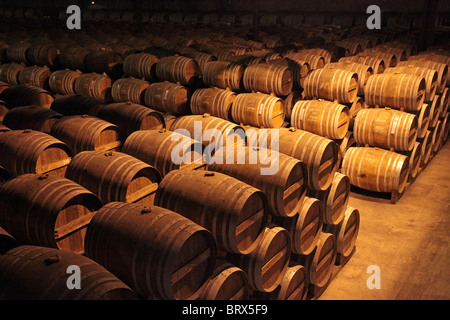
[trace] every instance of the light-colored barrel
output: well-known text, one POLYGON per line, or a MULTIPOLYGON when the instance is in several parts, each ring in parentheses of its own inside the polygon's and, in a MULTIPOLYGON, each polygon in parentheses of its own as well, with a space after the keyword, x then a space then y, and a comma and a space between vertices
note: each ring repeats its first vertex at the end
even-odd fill
POLYGON ((231 108, 234 101, 236 97, 236 93, 232 92, 233 91, 217 88, 205 88, 196 90, 192 95, 190 103, 190 107, 192 114, 197 115, 201 115, 207 113, 213 116, 221 118, 232 122, 231 112, 231 108))
POLYGON ((286 96, 291 92, 293 85, 293 75, 289 67, 278 63, 266 63, 257 64, 251 65, 246 68, 243 75, 243 82, 244 88, 248 91, 257 91, 270 94, 273 93, 277 96, 286 96))
POLYGON ((365 56, 359 55, 357 56, 343 57, 339 59, 339 62, 351 62, 360 63, 371 67, 373 71, 374 74, 378 74, 383 73, 386 67, 383 59, 378 58, 370 56, 365 56))
POLYGON ((417 67, 426 68, 437 71, 437 88, 436 93, 441 94, 445 88, 447 83, 447 79, 449 78, 448 73, 448 68, 449 68, 446 64, 434 61, 428 60, 423 57, 419 56, 411 56, 409 60, 400 62, 397 66, 405 66, 412 65, 417 67))
POLYGON ((358 81, 359 85, 358 90, 358 95, 364 95, 364 88, 367 83, 368 78, 374 73, 372 67, 365 64, 346 61, 348 62, 341 62, 329 63, 324 66, 324 68, 334 68, 341 69, 356 73, 358 77, 358 81))
POLYGON ((134 103, 144 105, 146 100, 144 98, 145 92, 149 85, 148 81, 138 79, 130 78, 123 78, 115 81, 112 85, 111 89, 111 93, 112 99, 116 102, 126 102, 130 101, 134 103))
POLYGON ((351 184, 363 189, 372 191, 389 193, 393 191, 401 192, 405 189, 408 177, 409 167, 409 161, 408 157, 394 152, 377 148, 365 147, 357 147, 348 149, 343 159, 341 173, 348 176, 351 184))
POLYGON ((360 144, 389 149, 392 148, 396 150, 411 150, 417 137, 418 128, 417 117, 413 114, 388 108, 368 108, 360 111, 357 116, 354 124, 353 133, 355 141, 360 144))
POLYGON ((240 92, 243 88, 242 78, 246 67, 240 64, 227 61, 212 61, 207 63, 204 67, 202 75, 202 80, 206 86, 217 87, 224 89, 228 88, 233 91, 240 92))
POLYGON ((88 73, 82 75, 75 80, 74 88, 77 94, 91 96, 103 102, 112 100, 111 93, 111 88, 112 80, 108 76, 101 74, 92 73, 88 73))
POLYGON ((175 83, 179 83, 182 85, 192 85, 196 78, 200 77, 201 72, 199 66, 195 60, 186 57, 180 56, 169 56, 167 57, 162 57, 156 64, 156 75, 160 81, 167 81, 175 83))
POLYGON ((296 128, 307 131, 332 139, 342 139, 348 130, 350 118, 349 117, 349 111, 347 106, 333 102, 320 99, 318 100, 301 100, 296 103, 292 111, 291 120, 291 125, 296 128))
POLYGON ((150 108, 163 112, 175 115, 183 115, 188 114, 189 108, 190 91, 185 86, 165 81, 166 82, 158 82, 150 84, 145 90, 144 99, 144 104, 150 108))

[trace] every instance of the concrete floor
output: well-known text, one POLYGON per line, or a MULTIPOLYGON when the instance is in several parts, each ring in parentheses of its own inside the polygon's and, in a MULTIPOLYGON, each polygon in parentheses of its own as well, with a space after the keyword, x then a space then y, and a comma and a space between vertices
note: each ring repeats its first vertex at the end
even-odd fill
POLYGON ((352 193, 348 204, 360 210, 361 222, 354 255, 340 271, 319 299, 326 300, 374 300, 405 300, 414 299, 425 300, 450 299, 450 143, 446 143, 396 204, 392 204, 352 193), (368 289, 366 282, 372 273, 367 273, 367 268, 372 265, 380 266, 381 289, 368 289))

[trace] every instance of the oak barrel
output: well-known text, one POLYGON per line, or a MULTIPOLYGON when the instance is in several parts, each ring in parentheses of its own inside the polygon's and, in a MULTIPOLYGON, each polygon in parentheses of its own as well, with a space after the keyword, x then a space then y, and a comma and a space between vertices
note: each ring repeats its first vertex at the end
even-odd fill
POLYGON ((149 85, 148 81, 138 79, 130 78, 122 78, 115 81, 112 85, 111 89, 111 93, 112 99, 116 102, 126 102, 130 101, 136 104, 145 105, 145 92, 149 85))
POLYGON ((100 101, 93 97, 79 94, 71 95, 58 96, 51 104, 50 109, 55 111, 66 116, 80 115, 84 115, 97 116, 99 110, 106 104, 100 101))
POLYGON ((4 183, 0 189, 0 203, 3 209, 0 215, 0 224, 18 241, 23 244, 30 244, 56 248, 77 253, 84 253, 84 239, 86 228, 95 212, 101 208, 102 204, 96 196, 78 184, 65 178, 43 174, 23 174, 4 183))
POLYGON ((25 84, 9 87, 2 91, 0 95, 0 99, 6 102, 12 107, 32 105, 36 105, 44 107, 49 108, 54 100, 54 95, 50 92, 42 88, 25 84))
POLYGON ((246 67, 243 76, 243 85, 246 90, 250 92, 253 91, 257 91, 270 94, 273 93, 277 96, 287 96, 292 91, 293 83, 293 75, 290 68, 286 65, 271 62, 271 63, 265 62, 267 63, 254 64, 246 67))
POLYGON ((437 73, 437 86, 436 93, 438 94, 442 93, 446 86, 449 77, 448 74, 448 65, 438 62, 427 60, 420 56, 411 56, 409 60, 400 62, 397 66, 407 66, 411 65, 413 66, 435 70, 437 73))
POLYGON ((175 83, 179 83, 182 85, 192 85, 201 75, 200 67, 196 61, 192 59, 186 57, 180 56, 169 56, 160 58, 156 65, 156 72, 157 78, 161 81, 167 81, 175 83))
POLYGON ((75 91, 77 94, 90 96, 95 98, 103 102, 107 102, 112 100, 111 92, 111 88, 112 80, 106 75, 94 73, 85 73, 76 79, 74 85, 75 91))
POLYGON ((188 114, 189 108, 190 93, 189 89, 184 86, 166 81, 162 82, 151 83, 146 89, 144 93, 144 104, 150 108, 163 112, 179 116, 182 115, 188 114))
POLYGON ((192 95, 190 102, 190 109, 193 115, 201 115, 207 113, 213 116, 221 118, 229 121, 233 121, 231 114, 231 108, 234 101, 237 95, 233 91, 217 88, 203 88, 195 91, 192 95))
POLYGON ((36 131, 40 131, 46 133, 50 133, 52 127, 57 120, 63 116, 55 111, 39 106, 25 106, 21 107, 17 107, 10 110, 6 113, 3 120, 3 124, 13 130, 21 130, 30 129, 36 131))
POLYGON ((364 95, 364 88, 367 83, 368 78, 374 73, 372 67, 361 63, 352 62, 346 61, 348 62, 341 62, 329 63, 324 66, 324 68, 341 69, 356 73, 358 77, 358 81, 359 85, 358 90, 358 95, 364 95))
POLYGON ((7 83, 11 85, 18 85, 20 84, 19 79, 19 75, 21 70, 22 70, 26 67, 21 64, 20 64, 12 62, 11 63, 7 63, 0 65, 0 81, 6 82, 7 83))
POLYGON ((71 95, 75 94, 74 88, 75 80, 83 74, 79 71, 65 70, 59 70, 52 72, 49 78, 49 87, 51 91, 55 94, 66 95, 71 95))
POLYGON ((408 151, 401 151, 400 153, 405 155, 408 156, 409 160, 409 179, 411 180, 415 178, 419 172, 421 161, 421 155, 422 143, 416 140, 412 149, 408 151))
POLYGON ((197 224, 175 212, 156 206, 147 207, 141 204, 133 204, 118 202, 111 202, 102 207, 91 221, 85 239, 86 256, 104 266, 132 288, 137 293, 142 296, 148 296, 160 299, 195 299, 199 294, 199 290, 213 273, 217 250, 215 242, 210 232, 197 224))
POLYGON ((156 65, 159 60, 159 58, 153 55, 145 53, 134 53, 136 54, 131 54, 125 57, 123 64, 124 75, 128 76, 149 81, 157 81, 156 72, 156 65))
POLYGON ((358 55, 356 56, 343 57, 339 59, 339 62, 353 62, 363 64, 371 67, 373 71, 374 74, 378 74, 383 73, 386 67, 383 59, 376 58, 376 57, 358 55))
POLYGON ((214 87, 218 87, 224 89, 228 88, 232 91, 239 92, 243 90, 243 85, 242 80, 244 73, 246 67, 244 65, 232 62, 226 61, 212 61, 207 63, 206 63, 202 71, 202 80, 206 86, 214 87))

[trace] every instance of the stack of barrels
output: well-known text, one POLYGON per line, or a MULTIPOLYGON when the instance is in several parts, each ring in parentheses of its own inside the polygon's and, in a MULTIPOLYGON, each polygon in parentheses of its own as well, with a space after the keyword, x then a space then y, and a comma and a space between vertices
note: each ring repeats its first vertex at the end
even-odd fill
POLYGON ((406 42, 381 42, 350 31, 347 41, 341 31, 327 32, 309 27, 297 28, 298 34, 274 27, 261 42, 242 37, 240 28, 228 34, 226 30, 148 22, 138 38, 120 25, 102 24, 88 25, 75 35, 53 30, 32 41, 33 32, 2 32, 4 54, 0 55, 0 208, 0 275, 0 299, 28 295, 29 299, 290 299, 316 298, 328 286, 335 272, 349 260, 355 250, 360 220, 359 210, 349 206, 350 185, 390 192, 403 188, 414 170, 419 171, 439 149, 448 135, 448 63, 443 52, 416 53, 406 42), (83 265, 94 283, 77 296, 50 275, 70 265, 83 265), (15 272, 25 267, 33 269, 32 280, 15 272))

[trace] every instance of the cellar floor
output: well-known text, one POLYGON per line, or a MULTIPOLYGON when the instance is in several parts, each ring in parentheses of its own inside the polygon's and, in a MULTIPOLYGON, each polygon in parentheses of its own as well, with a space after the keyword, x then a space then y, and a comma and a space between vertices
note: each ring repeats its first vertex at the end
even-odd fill
POLYGON ((450 300, 450 143, 446 143, 395 205, 358 194, 352 193, 348 204, 358 209, 361 215, 360 229, 354 254, 321 296, 322 300, 430 300, 450 300), (373 272, 367 273, 367 268, 372 265, 379 266, 381 289, 369 289, 366 282, 373 272))

